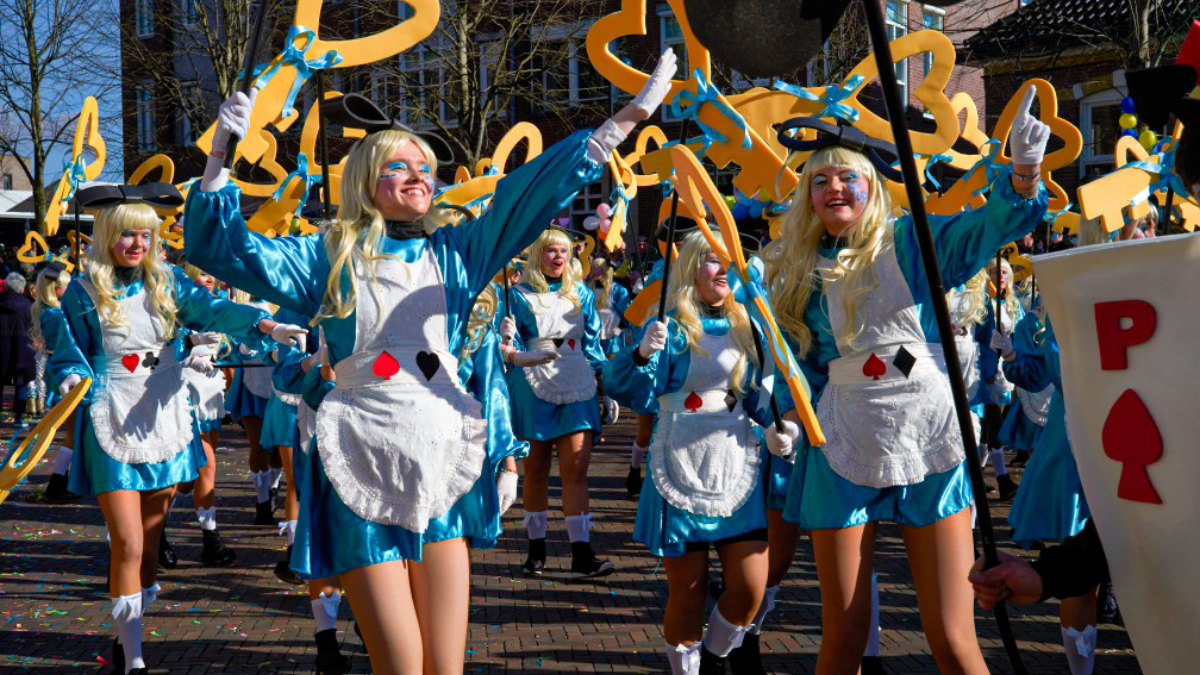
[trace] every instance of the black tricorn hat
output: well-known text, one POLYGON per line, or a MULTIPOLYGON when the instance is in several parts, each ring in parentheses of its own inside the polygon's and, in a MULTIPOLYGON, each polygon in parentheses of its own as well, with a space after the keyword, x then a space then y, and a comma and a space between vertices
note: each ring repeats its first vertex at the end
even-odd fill
MULTIPOLYGON (((698 231, 699 227, 695 220, 689 217, 677 214, 676 219, 676 225, 674 235, 674 243, 680 243, 685 237, 693 232, 698 231)), ((664 242, 668 241, 669 231, 669 217, 659 224, 655 231, 654 236, 657 241, 664 242)))
POLYGON ((1186 97, 1196 87, 1197 71, 1189 64, 1175 64, 1126 73, 1126 82, 1139 119, 1156 131, 1162 130, 1168 122, 1169 115, 1174 112, 1186 125, 1188 116, 1199 123, 1196 104, 1186 97))
POLYGON ((898 158, 898 152, 893 144, 870 136, 852 126, 841 124, 832 124, 817 118, 805 117, 792 119, 780 125, 778 139, 780 143, 791 150, 802 151, 814 151, 833 146, 840 146, 855 150, 865 155, 882 175, 891 180, 903 183, 903 175, 879 154, 883 153, 898 158), (817 138, 807 140, 795 137, 787 133, 793 129, 810 128, 818 131, 817 138))
POLYGON ((95 209, 108 207, 123 203, 143 203, 162 208, 175 208, 183 204, 184 200, 178 189, 173 184, 158 182, 138 185, 127 184, 119 185, 99 185, 80 189, 76 195, 76 199, 82 209, 95 209))
POLYGON ((325 99, 323 103, 326 109, 324 113, 325 119, 328 123, 366 131, 368 134, 390 129, 405 131, 419 137, 430 145, 439 163, 448 164, 453 162, 454 154, 451 145, 443 138, 435 134, 416 131, 399 120, 390 117, 372 101, 361 95, 352 93, 325 99))

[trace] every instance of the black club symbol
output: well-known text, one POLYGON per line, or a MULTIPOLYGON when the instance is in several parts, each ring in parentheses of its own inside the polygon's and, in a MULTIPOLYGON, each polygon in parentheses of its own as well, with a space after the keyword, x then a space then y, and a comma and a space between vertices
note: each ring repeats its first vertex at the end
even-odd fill
POLYGON ((147 352, 143 360, 142 365, 152 370, 159 364, 159 358, 152 352, 147 352))

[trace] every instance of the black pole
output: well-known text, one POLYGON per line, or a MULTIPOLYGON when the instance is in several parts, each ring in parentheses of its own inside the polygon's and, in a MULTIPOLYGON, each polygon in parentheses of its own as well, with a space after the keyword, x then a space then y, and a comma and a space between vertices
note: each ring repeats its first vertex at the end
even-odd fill
MULTIPOLYGON (((774 392, 770 392, 770 404, 774 425, 777 433, 784 434, 783 422, 774 392)), ((753 337, 756 351, 761 368, 765 367, 765 357, 761 337, 752 322, 751 331, 753 337)), ((760 396, 765 394, 760 391, 760 396)))
POLYGON ((1170 226, 1173 216, 1173 203, 1175 194, 1173 188, 1168 185, 1164 213, 1160 221, 1162 234, 1170 234, 1170 226))
MULTIPOLYGON (((977 521, 982 546, 988 568, 999 564, 986 491, 984 485, 962 371, 952 330, 945 288, 922 195, 911 141, 905 119, 906 108, 896 78, 892 55, 880 4, 874 0, 862 0, 885 103, 895 143, 928 284, 961 434, 963 439, 967 467, 971 477, 977 513, 977 521)), ((1004 604, 999 602, 994 608, 999 631, 1014 672, 1018 675, 1026 674, 1004 604)))
POLYGON ((315 73, 318 111, 318 149, 322 175, 323 219, 329 220, 331 212, 331 190, 329 168, 328 134, 327 130, 325 104, 325 79, 323 71, 319 70, 315 73))
MULTIPOLYGON (((672 200, 668 223, 667 238, 660 297, 657 318, 659 322, 665 322, 665 315, 672 255, 674 248, 680 185, 676 185, 672 193, 672 200)), ((689 119, 684 119, 681 125, 679 135, 679 144, 685 144, 689 123, 689 119)))
MULTIPOLYGON (((252 88, 253 78, 252 70, 255 64, 257 52, 262 39, 263 29, 266 22, 266 0, 259 0, 259 6, 250 42, 244 58, 243 69, 243 77, 240 89, 241 93, 249 95, 252 88)), ((236 136, 231 136, 225 149, 224 168, 232 168, 238 140, 236 136)))
POLYGON ((996 319, 996 330, 1003 333, 1003 329, 1002 304, 1004 299, 1005 291, 1002 285, 1002 260, 1001 251, 997 251, 995 266, 996 268, 996 301, 995 305, 996 319))
POLYGON ((511 305, 509 265, 506 262, 503 269, 503 285, 505 297, 504 296, 505 318, 511 316, 510 305, 511 305))

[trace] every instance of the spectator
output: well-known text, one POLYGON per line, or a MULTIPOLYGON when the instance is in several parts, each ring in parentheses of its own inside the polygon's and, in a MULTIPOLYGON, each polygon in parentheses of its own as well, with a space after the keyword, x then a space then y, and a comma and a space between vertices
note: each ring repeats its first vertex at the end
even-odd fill
POLYGON ((31 301, 24 293, 27 285, 26 278, 17 272, 11 272, 4 278, 4 290, 0 295, 0 410, 2 410, 2 399, 5 388, 10 385, 15 388, 12 407, 13 421, 20 424, 22 415, 25 411, 29 384, 36 376, 35 352, 30 339, 31 301))

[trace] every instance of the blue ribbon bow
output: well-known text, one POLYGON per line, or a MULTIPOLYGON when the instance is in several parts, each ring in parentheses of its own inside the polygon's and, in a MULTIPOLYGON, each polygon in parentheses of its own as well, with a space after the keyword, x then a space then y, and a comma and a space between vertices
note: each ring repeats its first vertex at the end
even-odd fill
POLYGON ((851 99, 866 78, 861 73, 855 75, 841 85, 829 85, 824 87, 824 96, 818 96, 807 89, 778 80, 773 83, 773 88, 788 94, 810 101, 822 103, 826 106, 818 113, 812 116, 819 118, 833 118, 853 123, 859 120, 860 114, 858 110, 842 102, 851 99))
POLYGON ((1160 191, 1170 188, 1182 199, 1186 199, 1190 195, 1190 191, 1185 183, 1174 170, 1177 143, 1172 142, 1168 144, 1161 143, 1155 148, 1159 153, 1150 159, 1129 163, 1120 169, 1140 169, 1159 176, 1159 179, 1130 199, 1130 206, 1136 206, 1148 200, 1150 196, 1160 191))
POLYGON ((952 160, 950 155, 943 153, 939 153, 929 157, 925 169, 925 175, 928 182, 933 186, 935 191, 941 192, 942 187, 940 182, 932 175, 932 170, 937 164, 942 163, 949 165, 952 160))
POLYGON ((985 185, 974 192, 974 196, 980 196, 987 192, 995 179, 1007 165, 995 161, 999 154, 1003 144, 999 139, 989 139, 981 148, 982 157, 976 162, 963 178, 964 181, 970 180, 975 173, 981 168, 985 169, 986 177, 985 185), (989 146, 995 146, 991 152, 985 152, 989 146))
MULTIPOLYGON (((684 89, 670 102, 671 114, 679 119, 693 119, 701 130, 701 136, 687 140, 688 144, 699 141, 703 146, 697 156, 703 155, 713 143, 724 144, 728 141, 726 136, 698 118, 699 112, 705 103, 709 103, 739 127, 742 132, 742 147, 748 149, 752 147, 753 142, 746 120, 723 100, 718 89, 704 80, 701 69, 697 68, 692 74, 697 83, 697 93, 684 89), (691 104, 684 108, 685 103, 691 104)), ((665 147, 676 144, 670 141, 665 147)))
POLYGON ((331 49, 318 59, 306 60, 305 54, 315 41, 315 31, 301 26, 292 26, 288 34, 285 47, 279 60, 261 74, 256 80, 254 86, 261 89, 268 83, 285 63, 292 65, 296 71, 297 75, 283 104, 283 118, 290 117, 293 113, 294 102, 302 86, 316 71, 330 68, 341 62, 343 58, 337 50, 331 49), (305 45, 302 49, 295 47, 295 40, 300 37, 306 38, 305 45))
POLYGON ((319 174, 309 174, 307 164, 307 158, 303 152, 299 152, 297 156, 297 168, 283 180, 273 195, 273 199, 277 201, 281 198, 286 187, 290 184, 293 177, 300 177, 304 183, 304 187, 300 195, 294 214, 301 215, 307 202, 312 186, 323 182, 323 176, 319 174))
POLYGON ((64 178, 67 180, 68 190, 64 196, 62 201, 68 201, 72 199, 80 184, 87 181, 85 168, 86 164, 82 155, 78 157, 71 159, 64 156, 63 163, 64 178))
POLYGON ((766 298, 764 282, 764 264, 760 258, 753 256, 747 261, 746 278, 742 278, 742 273, 732 264, 727 272, 727 282, 735 299, 746 308, 752 319, 758 326, 770 355, 762 365, 762 384, 765 391, 759 398, 759 409, 766 409, 770 401, 770 393, 773 389, 774 377, 776 363, 785 363, 784 376, 801 373, 789 346, 782 340, 776 340, 776 333, 766 330, 771 323, 767 320, 772 311, 768 302, 763 304, 767 307, 765 315, 753 301, 757 297, 766 298))

